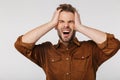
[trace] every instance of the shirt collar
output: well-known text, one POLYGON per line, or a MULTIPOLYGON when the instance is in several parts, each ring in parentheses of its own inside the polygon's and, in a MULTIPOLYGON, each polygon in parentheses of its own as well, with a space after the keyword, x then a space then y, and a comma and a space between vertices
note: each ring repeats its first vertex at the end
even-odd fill
MULTIPOLYGON (((76 37, 70 42, 73 43, 78 46, 80 46, 81 42, 80 44, 80 40, 79 42, 78 39, 76 37)), ((55 46, 55 48, 59 48, 60 44, 62 44, 60 41, 60 39, 57 44, 53 46, 55 46)))

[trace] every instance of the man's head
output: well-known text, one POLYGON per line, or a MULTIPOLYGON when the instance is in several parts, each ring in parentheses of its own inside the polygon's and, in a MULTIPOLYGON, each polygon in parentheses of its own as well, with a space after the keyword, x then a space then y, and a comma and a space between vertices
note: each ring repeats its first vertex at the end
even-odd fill
POLYGON ((73 19, 75 19, 75 15, 74 14, 76 10, 76 9, 69 4, 61 4, 57 9, 57 10, 61 9, 61 11, 59 17, 58 24, 56 28, 58 32, 58 34, 60 38, 60 39, 62 42, 66 42, 69 43, 75 36, 75 32, 74 28, 75 24, 75 20, 73 19))

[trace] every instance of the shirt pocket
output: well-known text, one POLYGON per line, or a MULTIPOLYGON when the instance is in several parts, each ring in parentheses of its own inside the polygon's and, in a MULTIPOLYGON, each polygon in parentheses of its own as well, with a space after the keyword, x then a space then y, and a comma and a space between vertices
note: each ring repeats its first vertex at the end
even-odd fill
POLYGON ((61 61, 61 57, 59 56, 55 56, 53 57, 49 57, 49 62, 52 63, 56 63, 60 61, 61 61))
POLYGON ((58 75, 62 73, 59 72, 64 68, 61 68, 62 62, 61 56, 51 56, 50 58, 49 56, 48 62, 48 66, 50 73, 53 72, 52 74, 54 75, 58 75))
POLYGON ((88 65, 90 58, 90 54, 85 54, 81 55, 74 55, 73 57, 72 66, 75 72, 76 71, 80 71, 84 72, 89 65, 88 65))

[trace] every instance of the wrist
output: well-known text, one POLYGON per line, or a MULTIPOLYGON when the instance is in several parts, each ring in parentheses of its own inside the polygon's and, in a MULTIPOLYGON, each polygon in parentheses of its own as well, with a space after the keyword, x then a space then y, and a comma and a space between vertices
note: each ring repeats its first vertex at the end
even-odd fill
POLYGON ((82 27, 84 26, 81 24, 77 25, 76 26, 76 31, 80 32, 82 27))
POLYGON ((56 27, 57 23, 57 22, 50 21, 48 22, 52 27, 56 27))
POLYGON ((49 21, 48 23, 53 29, 56 25, 57 24, 51 21, 49 21))

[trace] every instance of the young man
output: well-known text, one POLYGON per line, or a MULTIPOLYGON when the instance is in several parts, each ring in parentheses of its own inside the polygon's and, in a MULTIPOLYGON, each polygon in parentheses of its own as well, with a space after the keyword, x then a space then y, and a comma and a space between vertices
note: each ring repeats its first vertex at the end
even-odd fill
POLYGON ((34 29, 19 37, 15 43, 15 46, 18 51, 41 67, 42 67, 46 74, 46 79, 49 80, 95 80, 96 78, 96 72, 98 68, 100 65, 111 57, 119 50, 120 46, 120 42, 111 34, 100 31, 86 26, 81 23, 80 17, 76 9, 69 4, 61 4, 57 9, 51 21, 34 29), (46 42, 41 44, 35 45, 36 42, 49 31, 54 28, 57 30, 59 38, 58 44, 54 45, 50 42, 46 42), (90 38, 92 40, 84 41, 78 41, 78 40, 75 36, 76 31, 81 33, 90 38))

